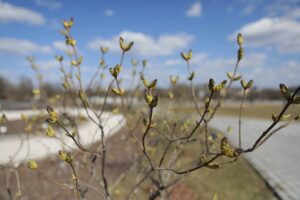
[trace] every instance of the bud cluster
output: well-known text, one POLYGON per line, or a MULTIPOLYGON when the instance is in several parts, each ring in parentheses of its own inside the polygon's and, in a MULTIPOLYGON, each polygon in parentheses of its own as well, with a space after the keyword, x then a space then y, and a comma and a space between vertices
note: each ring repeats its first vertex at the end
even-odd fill
POLYGON ((226 80, 223 80, 220 84, 216 85, 214 79, 211 78, 209 81, 208 86, 209 90, 213 93, 214 92, 218 92, 225 87, 225 86, 227 82, 226 80))
POLYGON ((119 74, 122 70, 122 66, 118 64, 113 68, 109 68, 109 70, 112 76, 116 78, 117 78, 119 74))
POLYGON ((253 85, 254 84, 253 80, 251 80, 247 82, 245 80, 241 80, 241 85, 244 90, 250 89, 253 85))

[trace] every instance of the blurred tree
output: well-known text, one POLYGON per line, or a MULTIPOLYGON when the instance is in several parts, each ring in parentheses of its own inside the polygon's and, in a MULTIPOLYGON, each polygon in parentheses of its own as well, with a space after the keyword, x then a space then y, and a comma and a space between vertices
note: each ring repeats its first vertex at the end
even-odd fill
POLYGON ((8 80, 1 76, 0 77, 0 99, 7 99, 9 96, 10 90, 11 90, 13 86, 10 84, 8 80))
POLYGON ((15 100, 20 101, 27 101, 31 99, 32 98, 32 94, 33 86, 31 79, 30 79, 26 77, 21 77, 16 89, 16 92, 13 94, 12 94, 15 98, 15 100))

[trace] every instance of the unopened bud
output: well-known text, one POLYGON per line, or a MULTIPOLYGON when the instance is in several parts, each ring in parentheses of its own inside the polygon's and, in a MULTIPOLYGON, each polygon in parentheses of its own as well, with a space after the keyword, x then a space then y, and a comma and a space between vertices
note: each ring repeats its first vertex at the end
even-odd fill
POLYGON ((237 42, 240 47, 243 43, 244 42, 243 37, 241 33, 240 32, 237 36, 237 42))
POLYGON ((134 43, 135 42, 130 42, 127 44, 125 43, 123 38, 121 36, 119 40, 120 47, 123 51, 124 52, 129 51, 132 47, 134 43))

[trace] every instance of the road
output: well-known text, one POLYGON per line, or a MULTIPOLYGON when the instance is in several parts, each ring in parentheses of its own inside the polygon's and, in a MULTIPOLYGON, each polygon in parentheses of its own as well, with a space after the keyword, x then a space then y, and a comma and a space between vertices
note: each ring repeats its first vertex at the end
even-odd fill
MULTIPOLYGON (((254 152, 245 155, 245 156, 277 193, 283 200, 299 200, 300 198, 300 144, 300 123, 295 123, 284 129, 283 129, 276 133, 265 143, 254 152)), ((260 119, 244 119, 242 123, 242 145, 244 149, 250 147, 263 131, 270 125, 272 121, 260 119)), ((234 117, 217 117, 212 120, 210 125, 224 132, 225 132, 229 124, 234 130, 226 135, 233 145, 237 146, 238 142, 238 119, 234 117)))

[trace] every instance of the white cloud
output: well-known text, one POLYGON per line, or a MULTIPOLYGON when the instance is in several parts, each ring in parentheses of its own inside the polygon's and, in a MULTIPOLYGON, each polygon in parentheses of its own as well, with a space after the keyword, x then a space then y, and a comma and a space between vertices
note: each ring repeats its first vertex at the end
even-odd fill
MULTIPOLYGON (((195 81, 205 83, 210 79, 208 78, 213 78, 218 81, 226 79, 226 72, 232 72, 235 66, 236 62, 236 58, 226 58, 220 57, 214 58, 205 53, 194 53, 193 57, 191 61, 191 65, 192 71, 196 71, 196 76, 195 81)), ((239 66, 239 73, 241 72, 245 77, 245 79, 250 79, 249 72, 253 72, 254 70, 261 69, 266 65, 267 58, 265 54, 259 53, 251 53, 248 55, 246 54, 244 59, 241 62, 239 66)), ((186 64, 178 55, 178 58, 172 59, 168 59, 160 66, 171 68, 180 68, 186 71, 179 73, 179 74, 183 75, 185 81, 188 76, 186 68, 186 64)))
POLYGON ((50 46, 46 45, 42 46, 38 46, 38 50, 39 48, 38 52, 39 51, 42 53, 47 54, 52 52, 52 48, 50 46))
MULTIPOLYGON (((145 72, 144 70, 145 79, 150 80, 158 79, 158 87, 165 87, 169 86, 170 83, 169 78, 170 75, 179 75, 181 76, 180 81, 181 82, 185 81, 184 80, 185 73, 182 72, 184 68, 180 67, 169 66, 165 66, 161 59, 158 60, 152 59, 148 62, 145 72)), ((120 73, 120 77, 123 81, 122 82, 122 87, 128 88, 131 87, 132 75, 132 69, 128 67, 124 67, 122 73, 120 73)), ((139 80, 135 80, 135 83, 140 82, 140 78, 139 80)), ((106 79, 108 85, 108 80, 110 79, 106 79)))
MULTIPOLYGON (((191 68, 196 74, 195 79, 194 79, 196 83, 202 83, 206 84, 210 78, 214 78, 218 82, 227 79, 226 72, 232 72, 235 66, 236 60, 235 58, 212 57, 205 53, 194 53, 193 57, 191 61, 191 68)), ((180 56, 179 53, 176 57, 172 58, 163 59, 155 60, 149 63, 148 70, 145 71, 145 77, 150 80, 157 78, 158 80, 158 86, 167 87, 169 84, 169 75, 180 75, 180 83, 188 83, 187 78, 189 76, 186 64, 180 56)), ((259 69, 261 70, 261 73, 265 72, 264 66, 266 66, 267 58, 265 54, 257 53, 249 53, 249 55, 246 54, 245 59, 242 60, 238 72, 242 74, 246 80, 253 78, 253 73, 259 69)), ((130 80, 131 69, 125 68, 121 75, 124 80, 130 80)), ((273 81, 268 85, 271 85, 275 82, 273 81)))
POLYGON ((294 11, 292 10, 298 9, 300 1, 298 0, 272 0, 271 3, 266 6, 265 9, 266 10, 268 15, 273 16, 281 16, 290 15, 288 14, 294 11))
MULTIPOLYGON (((193 57, 191 60, 191 64, 197 67, 207 66, 207 67, 211 66, 211 68, 230 68, 234 66, 236 62, 236 58, 211 58, 208 54, 204 53, 194 53, 193 57)), ((266 61, 267 57, 265 54, 259 53, 251 53, 248 55, 247 53, 240 63, 240 67, 245 68, 256 67, 260 67, 264 65, 266 61)), ((176 66, 180 65, 184 66, 186 65, 182 58, 177 58, 175 59, 166 59, 164 63, 164 65, 169 66, 176 66)))
POLYGON ((27 40, 20 39, 14 38, 0 38, 0 53, 8 54, 27 55, 36 52, 47 53, 49 53, 53 50, 50 48, 52 47, 39 45, 31 41, 27 40))
POLYGON ((58 68, 59 67, 59 63, 54 59, 50 60, 39 60, 36 62, 37 66, 38 66, 42 69, 46 70, 54 68, 58 68))
MULTIPOLYGON (((281 83, 285 83, 289 85, 294 86, 299 85, 300 63, 296 61, 281 62, 274 65, 270 66, 266 55, 262 53, 249 53, 249 55, 245 54, 245 58, 241 62, 238 69, 238 74, 243 75, 243 79, 248 80, 253 79, 256 86, 263 87, 277 87, 281 83)), ((218 81, 226 79, 226 72, 232 72, 234 68, 236 62, 236 58, 213 58, 203 53, 199 53, 194 56, 195 60, 192 63, 192 68, 196 73, 195 80, 203 83, 207 82, 209 78, 213 78, 218 81)), ((235 83, 237 87, 239 83, 235 83)))
POLYGON ((115 14, 114 10, 110 9, 106 9, 104 12, 104 15, 110 17, 114 16, 115 14))
POLYGON ((300 8, 296 7, 296 8, 291 10, 288 12, 283 16, 284 18, 299 19, 300 17, 300 8))
MULTIPOLYGON (((241 62, 238 69, 238 74, 243 75, 243 79, 248 80, 253 79, 255 83, 255 86, 264 87, 277 87, 281 82, 291 86, 299 86, 300 63, 299 61, 291 60, 270 65, 267 55, 262 53, 248 53, 246 51, 245 58, 241 62)), ((226 72, 233 72, 236 62, 236 58, 212 57, 205 53, 195 53, 191 61, 191 69, 196 73, 194 81, 198 83, 207 83, 209 78, 213 78, 218 82, 227 79, 226 72)), ((160 83, 164 84, 164 86, 168 86, 168 77, 170 74, 175 75, 180 75, 180 80, 187 82, 188 72, 187 74, 186 63, 180 58, 178 57, 173 59, 167 59, 162 63, 158 63, 153 66, 157 68, 151 69, 154 74, 149 76, 153 78, 158 78, 160 83), (161 68, 165 69, 169 73, 161 73, 161 68)), ((239 82, 234 82, 235 86, 239 86, 239 82)))
POLYGON ((260 68, 255 68, 250 72, 246 75, 250 78, 254 79, 256 85, 261 86, 273 87, 277 87, 280 83, 284 83, 290 86, 299 86, 299 77, 298 77, 300 73, 300 64, 298 61, 290 60, 290 61, 283 63, 278 64, 277 66, 267 67, 267 66, 260 68))
POLYGON ((63 5, 59 2, 54 0, 35 0, 36 5, 42 7, 48 8, 50 10, 57 10, 61 8, 62 6, 63 5))
POLYGON ((187 47, 193 40, 195 37, 186 33, 170 34, 166 34, 160 35, 157 39, 149 35, 139 32, 123 31, 117 36, 107 39, 102 38, 92 41, 88 44, 89 48, 93 49, 98 51, 100 46, 105 46, 109 47, 110 51, 115 52, 120 52, 119 43, 119 37, 122 36, 126 42, 134 41, 134 45, 131 52, 132 52, 136 55, 143 56, 163 56, 170 55, 182 49, 187 47))
POLYGON ((61 51, 66 52, 68 49, 64 41, 54 41, 53 43, 53 47, 58 50, 61 51))
POLYGON ((235 40, 237 33, 241 32, 244 36, 246 45, 254 47, 267 47, 269 46, 274 47, 281 52, 287 53, 291 53, 300 52, 300 23, 296 20, 284 18, 272 18, 266 17, 257 21, 247 24, 243 26, 232 34, 228 39, 235 40))
POLYGON ((52 29, 58 32, 59 31, 60 31, 62 26, 61 21, 60 21, 57 19, 52 19, 49 21, 49 25, 48 28, 52 29))
POLYGON ((265 65, 267 60, 267 55, 262 53, 249 53, 249 55, 248 56, 246 51, 245 56, 241 61, 240 66, 242 68, 248 68, 261 67, 265 65))
POLYGON ((202 10, 202 6, 200 2, 199 1, 197 2, 190 6, 191 7, 187 10, 186 15, 189 17, 199 17, 201 14, 202 10))
POLYGON ((35 25, 40 25, 44 24, 46 20, 45 20, 44 16, 39 13, 36 12, 26 8, 15 6, 11 4, 3 2, 0 2, 0 23, 19 22, 23 23, 27 23, 35 25))
POLYGON ((184 61, 183 63, 182 59, 176 58, 178 59, 167 59, 164 61, 164 65, 167 66, 173 66, 184 65, 184 61))

